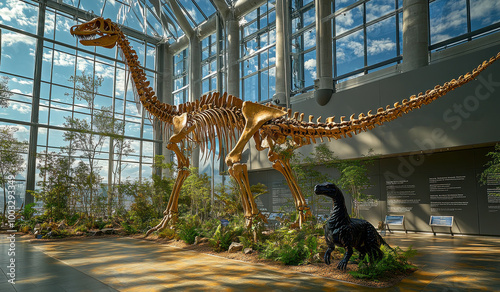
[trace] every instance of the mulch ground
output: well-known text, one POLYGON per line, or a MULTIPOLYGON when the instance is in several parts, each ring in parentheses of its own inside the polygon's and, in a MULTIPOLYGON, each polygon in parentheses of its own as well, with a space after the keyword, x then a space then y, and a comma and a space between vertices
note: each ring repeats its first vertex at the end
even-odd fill
MULTIPOLYGON (((412 274, 415 271, 409 271, 406 273, 392 273, 387 277, 377 281, 362 279, 356 279, 347 272, 357 270, 357 264, 349 263, 346 271, 341 271, 336 268, 337 263, 343 256, 337 253, 332 253, 332 265, 327 265, 323 262, 306 264, 297 266, 288 266, 276 261, 260 258, 257 250, 248 255, 241 252, 232 253, 226 252, 215 253, 207 242, 196 245, 191 245, 179 240, 168 240, 159 238, 154 234, 145 239, 143 235, 133 235, 128 237, 141 240, 153 241, 158 243, 206 254, 213 255, 224 258, 242 261, 252 263, 262 264, 276 270, 281 270, 284 272, 294 272, 303 273, 316 276, 323 277, 335 280, 348 282, 362 286, 380 288, 391 287, 395 285, 405 278, 412 274)), ((122 235, 83 236, 74 236, 56 239, 33 239, 33 235, 23 235, 29 238, 31 242, 47 242, 78 239, 82 240, 111 237, 125 237, 122 235)), ((322 259, 323 253, 324 252, 320 253, 322 259)))
MULTIPOLYGON (((349 263, 346 271, 337 270, 336 265, 341 259, 343 255, 336 253, 332 253, 332 261, 331 265, 327 265, 323 262, 294 266, 285 265, 275 261, 261 258, 256 250, 250 254, 245 254, 242 252, 231 253, 227 252, 214 252, 207 242, 196 245, 191 245, 179 240, 166 240, 153 235, 145 239, 143 236, 133 236, 133 238, 141 239, 160 243, 206 254, 215 255, 219 257, 253 263, 262 264, 274 269, 286 272, 295 272, 308 274, 351 283, 363 286, 379 288, 391 287, 395 285, 405 278, 412 274, 414 270, 403 273, 392 273, 386 278, 377 281, 355 278, 347 272, 357 270, 358 265, 353 263, 349 263)), ((322 259, 324 252, 320 253, 322 259)))

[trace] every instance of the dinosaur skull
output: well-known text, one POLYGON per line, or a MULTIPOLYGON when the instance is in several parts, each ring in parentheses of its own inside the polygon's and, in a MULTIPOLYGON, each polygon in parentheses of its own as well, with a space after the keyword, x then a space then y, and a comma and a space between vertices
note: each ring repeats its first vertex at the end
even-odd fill
POLYGON ((87 46, 101 46, 107 48, 113 48, 118 40, 119 34, 118 30, 115 26, 110 19, 106 19, 99 17, 87 22, 79 25, 75 25, 71 27, 70 33, 80 39, 80 44, 87 46))
POLYGON ((324 184, 319 184, 315 185, 314 191, 316 195, 322 195, 335 199, 335 197, 339 195, 339 190, 337 186, 335 184, 331 183, 322 183, 324 184))

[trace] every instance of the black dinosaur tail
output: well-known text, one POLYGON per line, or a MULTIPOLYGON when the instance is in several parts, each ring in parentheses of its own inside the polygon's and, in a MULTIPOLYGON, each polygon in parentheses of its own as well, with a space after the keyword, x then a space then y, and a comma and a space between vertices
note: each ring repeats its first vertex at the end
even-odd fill
POLYGON ((377 231, 377 234, 382 245, 384 245, 389 248, 392 252, 396 252, 395 251, 384 239, 377 231))

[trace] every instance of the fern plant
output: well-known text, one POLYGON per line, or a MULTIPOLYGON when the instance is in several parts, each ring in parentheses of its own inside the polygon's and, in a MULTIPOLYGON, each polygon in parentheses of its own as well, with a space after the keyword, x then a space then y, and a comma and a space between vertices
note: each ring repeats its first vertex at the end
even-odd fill
POLYGON ((357 271, 351 271, 349 272, 353 277, 361 279, 378 280, 390 274, 399 273, 404 273, 416 269, 416 266, 413 265, 408 261, 418 253, 411 246, 404 252, 400 247, 396 247, 392 250, 388 250, 385 246, 382 246, 382 250, 384 254, 383 258, 377 261, 370 262, 367 256, 359 262, 357 271))

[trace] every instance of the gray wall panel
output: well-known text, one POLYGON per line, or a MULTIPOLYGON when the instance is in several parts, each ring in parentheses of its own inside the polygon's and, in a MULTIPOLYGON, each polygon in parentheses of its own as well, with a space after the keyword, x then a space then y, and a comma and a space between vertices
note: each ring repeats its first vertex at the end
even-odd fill
MULTIPOLYGON (((500 229, 497 224, 500 220, 500 202, 488 201, 487 187, 479 184, 479 175, 484 169, 484 165, 488 160, 485 154, 495 149, 491 146, 472 149, 446 151, 423 155, 409 155, 377 159, 374 164, 369 167, 369 174, 372 186, 364 192, 374 197, 374 201, 362 203, 361 216, 377 227, 379 221, 383 221, 386 215, 405 215, 407 231, 431 232, 429 221, 431 215, 454 216, 455 222, 453 228, 454 233, 463 234, 500 235, 500 229)), ((270 193, 260 197, 266 211, 279 211, 276 206, 272 207, 274 192, 279 191, 281 196, 287 196, 291 199, 290 193, 281 174, 273 170, 250 172, 250 184, 263 183, 269 187, 270 193)), ((319 168, 323 172, 335 178, 339 176, 333 169, 319 168)), ((320 214, 328 213, 331 207, 331 201, 325 200, 323 210, 320 214)), ((350 195, 347 190, 343 190, 350 211, 350 195)), ((436 228, 437 232, 449 232, 448 228, 436 228)), ((394 226, 395 230, 403 227, 394 226)))

